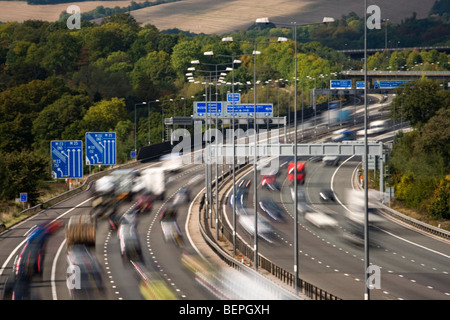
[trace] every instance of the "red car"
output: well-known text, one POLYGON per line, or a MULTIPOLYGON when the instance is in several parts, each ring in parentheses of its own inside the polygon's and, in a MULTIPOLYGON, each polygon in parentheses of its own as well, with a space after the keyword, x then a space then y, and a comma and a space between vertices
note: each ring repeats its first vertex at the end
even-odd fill
MULTIPOLYGON (((304 184, 306 175, 305 166, 305 162, 297 162, 297 182, 300 183, 304 184)), ((288 166, 288 181, 293 182, 294 180, 294 162, 290 162, 288 166)))
POLYGON ((137 210, 144 212, 150 212, 153 206, 153 202, 155 201, 155 197, 153 194, 149 193, 145 193, 143 194, 142 194, 138 197, 136 206, 137 210))

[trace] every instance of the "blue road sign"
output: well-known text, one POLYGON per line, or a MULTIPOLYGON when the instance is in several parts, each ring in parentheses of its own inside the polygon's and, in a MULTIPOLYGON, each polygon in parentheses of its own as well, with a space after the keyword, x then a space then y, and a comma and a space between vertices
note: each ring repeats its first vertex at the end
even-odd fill
POLYGON ((27 193, 20 193, 20 202, 27 202, 27 193))
POLYGON ((330 89, 351 89, 352 87, 352 81, 350 80, 330 80, 330 89))
POLYGON ((132 150, 134 151, 130 151, 130 157, 132 158, 136 158, 136 151, 132 150))
POLYGON ((374 88, 385 89, 391 89, 396 88, 405 84, 406 83, 411 82, 411 80, 376 80, 374 83, 374 88))
POLYGON ((364 81, 357 81, 356 84, 356 89, 364 89, 364 81))
MULTIPOLYGON (((233 104, 229 104, 228 106, 227 104, 227 113, 228 113, 232 115, 234 110, 235 115, 240 115, 244 114, 249 116, 254 114, 255 107, 254 104, 235 104, 233 109, 233 104)), ((273 105, 271 104, 256 104, 256 112, 265 116, 271 116, 273 112, 273 105)))
POLYGON ((86 132, 86 165, 95 165, 99 164, 110 165, 116 165, 116 132, 86 132))
POLYGON ((240 103, 240 93, 234 93, 234 95, 233 97, 233 93, 228 93, 227 96, 227 102, 232 102, 234 101, 236 103, 240 103))
POLYGON ((52 176, 54 179, 63 178, 83 178, 83 142, 80 140, 70 140, 68 141, 62 140, 58 141, 51 141, 52 172, 52 176))
POLYGON ((207 111, 210 115, 211 114, 217 114, 215 113, 221 114, 222 112, 222 102, 209 102, 206 104, 206 102, 197 102, 196 105, 196 113, 199 114, 203 114, 203 116, 207 111), (207 110, 206 112, 206 106, 207 104, 207 110))

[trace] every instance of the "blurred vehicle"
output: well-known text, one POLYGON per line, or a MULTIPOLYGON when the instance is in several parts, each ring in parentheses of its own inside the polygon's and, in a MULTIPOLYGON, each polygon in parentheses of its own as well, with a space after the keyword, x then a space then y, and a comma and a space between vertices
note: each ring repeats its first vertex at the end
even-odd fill
POLYGON ((146 190, 139 195, 136 202, 136 208, 138 211, 145 212, 150 212, 153 207, 153 203, 154 203, 156 197, 153 193, 146 190))
MULTIPOLYGON (((301 213, 305 213, 311 211, 313 211, 312 210, 306 199, 306 195, 304 190, 300 188, 297 188, 297 210, 301 213)), ((295 188, 291 188, 291 196, 293 201, 295 201, 294 194, 295 196, 294 189, 295 188)))
POLYGON ((88 214, 78 214, 70 217, 69 221, 66 225, 66 239, 68 247, 75 244, 83 244, 89 246, 95 246, 96 236, 96 220, 88 214))
POLYGON ((136 226, 134 221, 130 221, 123 219, 120 224, 117 235, 119 240, 120 250, 122 257, 125 261, 143 261, 143 258, 141 246, 136 226))
POLYGON ((196 281, 219 299, 224 300, 286 300, 301 299, 296 295, 276 284, 271 280, 249 268, 243 268, 235 269, 212 264, 202 257, 197 254, 191 254, 186 251, 182 253, 182 263, 185 268, 194 274, 196 281))
MULTIPOLYGON (((274 230, 268 220, 260 215, 257 215, 257 235, 269 243, 274 243, 275 239, 275 235, 274 230)), ((250 235, 254 236, 255 232, 255 217, 253 213, 239 215, 238 221, 241 225, 250 235)))
POLYGON ((182 159, 180 155, 173 154, 170 154, 162 156, 161 155, 160 159, 163 163, 162 165, 165 171, 173 173, 178 171, 181 170, 183 163, 182 164, 182 159))
POLYGON ((68 279, 68 281, 73 281, 72 286, 67 286, 73 299, 85 299, 100 298, 104 291, 104 283, 102 273, 102 269, 99 263, 96 259, 90 252, 85 245, 77 244, 68 248, 67 254, 68 270, 75 270, 74 279, 68 279))
POLYGON ((262 186, 263 186, 273 191, 277 191, 281 190, 281 186, 280 185, 276 180, 276 176, 274 175, 264 175, 262 178, 261 182, 262 186))
POLYGON ((114 178, 111 174, 106 176, 102 177, 95 181, 93 189, 93 197, 91 210, 90 215, 97 217, 108 216, 117 208, 117 204, 120 200, 115 197, 114 187, 114 178))
POLYGON ((282 213, 283 212, 283 208, 276 202, 272 199, 265 199, 258 202, 262 210, 272 219, 276 221, 280 221, 284 220, 284 217, 282 213))
POLYGON ((114 184, 114 188, 115 196, 120 200, 126 200, 131 201, 133 197, 134 193, 134 185, 138 176, 141 174, 137 171, 133 171, 132 169, 120 169, 112 172, 111 175, 113 178, 114 184))
POLYGON ((150 193, 154 195, 156 200, 161 200, 165 198, 166 178, 165 172, 164 168, 158 167, 151 167, 143 170, 139 178, 139 186, 140 192, 145 193, 150 193))
POLYGON ((322 189, 319 193, 320 196, 323 201, 333 201, 334 203, 335 199, 334 194, 332 190, 328 189, 322 189))
POLYGON ((108 175, 100 178, 95 181, 93 191, 96 196, 108 195, 114 192, 114 176, 112 175, 108 175))
POLYGON ((165 241, 173 241, 175 245, 179 247, 183 247, 183 242, 181 230, 178 225, 176 220, 177 216, 177 207, 173 205, 170 205, 165 207, 162 211, 160 215, 160 220, 161 226, 163 233, 165 241))
POLYGON ((337 166, 339 163, 339 158, 336 156, 326 156, 322 158, 322 162, 323 162, 325 166, 337 166))
POLYGON ((42 272, 43 261, 45 254, 45 247, 49 236, 59 229, 63 223, 60 219, 54 221, 46 222, 33 227, 28 233, 27 237, 27 241, 25 244, 16 260, 15 269, 16 276, 26 275, 29 276, 42 272))
POLYGON ((241 178, 239 181, 237 186, 243 191, 246 192, 248 192, 248 188, 250 187, 251 183, 251 179, 247 178, 241 178))
MULTIPOLYGON (((245 197, 248 195, 249 187, 251 183, 251 180, 247 178, 241 178, 236 184, 236 205, 243 205, 245 197)), ((233 205, 233 192, 230 193, 229 202, 232 207, 233 205)))
POLYGON ((173 205, 181 205, 189 202, 190 200, 190 192, 188 187, 184 186, 179 189, 174 196, 173 201, 173 205))
MULTIPOLYGON (((370 136, 382 133, 388 130, 389 126, 389 120, 378 120, 370 123, 367 129, 367 135, 370 136)), ((364 137, 365 131, 364 133, 364 129, 357 131, 357 136, 360 137, 364 137)))
POLYGON ((140 277, 140 281, 139 288, 141 294, 144 299, 149 300, 177 300, 177 298, 171 287, 160 274, 159 272, 155 271, 149 271, 146 266, 141 263, 132 261, 132 264, 140 277))
POLYGON ((322 212, 314 211, 309 211, 304 213, 305 220, 309 221, 311 223, 317 227, 320 228, 334 228, 338 226, 338 224, 337 220, 322 212))
MULTIPOLYGON (((305 162, 299 162, 298 160, 297 165, 297 182, 303 184, 304 184, 306 175, 305 164, 305 162)), ((289 182, 293 182, 294 180, 294 162, 290 162, 288 165, 288 180, 289 182)))
POLYGON ((356 133, 355 130, 343 129, 341 129, 334 132, 333 131, 333 136, 331 137, 331 141, 334 142, 340 142, 345 141, 354 140, 355 138, 356 133))
POLYGON ((64 223, 60 220, 55 220, 42 223, 43 224, 36 225, 27 232, 26 241, 19 254, 15 257, 12 272, 7 278, 4 283, 3 290, 3 299, 11 299, 16 300, 31 299, 32 297, 31 282, 33 277, 43 272, 46 245, 47 243, 48 237, 58 230, 64 223))

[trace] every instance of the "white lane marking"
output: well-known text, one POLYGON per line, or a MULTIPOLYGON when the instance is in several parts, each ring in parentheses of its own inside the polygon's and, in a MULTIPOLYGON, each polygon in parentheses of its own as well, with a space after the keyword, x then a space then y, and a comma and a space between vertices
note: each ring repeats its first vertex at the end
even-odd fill
MULTIPOLYGON (((450 258, 450 256, 440 252, 421 245, 396 235, 383 229, 379 227, 376 228, 380 230, 391 236, 410 244, 423 249, 442 256, 446 258, 450 258)), ((345 160, 335 171, 332 176, 331 183, 331 188, 334 194, 334 187, 333 189, 334 180, 335 176, 340 168, 349 160, 355 156, 352 156, 345 160)), ((336 200, 340 203, 341 207, 342 205, 347 211, 351 212, 339 199, 335 193, 335 195, 336 200)), ((353 187, 353 183, 352 185, 352 189, 353 187)))
POLYGON ((53 300, 58 300, 57 298, 56 285, 55 281, 56 277, 56 266, 58 258, 61 252, 65 245, 66 241, 66 239, 64 239, 58 249, 52 264, 51 278, 51 282, 52 296, 53 300))
MULTIPOLYGON (((0 277, 9 262, 22 245, 28 240, 26 239, 25 239, 17 246, 14 249, 5 261, 0 270, 0 277)), ((63 213, 51 221, 53 222, 57 220, 65 215, 69 213, 75 209, 81 206, 92 199, 94 197, 91 197, 74 207, 63 213)))

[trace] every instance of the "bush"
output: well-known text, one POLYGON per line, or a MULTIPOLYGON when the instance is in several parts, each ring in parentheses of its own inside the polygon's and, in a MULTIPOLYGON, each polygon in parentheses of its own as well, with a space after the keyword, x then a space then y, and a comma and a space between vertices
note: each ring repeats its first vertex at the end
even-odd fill
POLYGON ((429 206, 429 211, 430 215, 434 218, 441 219, 450 219, 450 176, 445 177, 447 178, 442 179, 439 183, 437 187, 434 191, 433 196, 431 200, 431 204, 429 206))

